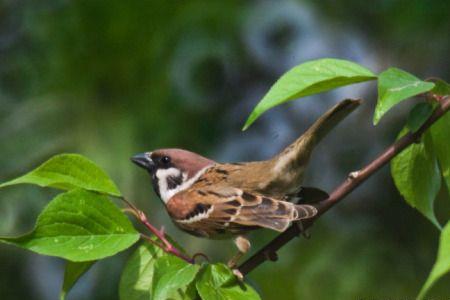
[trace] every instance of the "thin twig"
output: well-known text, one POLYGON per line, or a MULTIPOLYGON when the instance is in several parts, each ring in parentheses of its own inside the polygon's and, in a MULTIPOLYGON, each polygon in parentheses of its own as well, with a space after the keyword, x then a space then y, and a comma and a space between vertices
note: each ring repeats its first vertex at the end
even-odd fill
POLYGON ((146 236, 141 234, 141 237, 154 244, 166 252, 174 255, 184 260, 189 263, 194 263, 194 259, 186 255, 173 245, 166 237, 163 229, 159 230, 155 227, 149 222, 147 217, 144 212, 140 210, 133 204, 124 197, 119 197, 130 209, 126 211, 130 211, 144 226, 162 242, 162 244, 156 242, 150 238, 146 236))
MULTIPOLYGON (((347 195, 381 168, 388 163, 398 154, 407 147, 419 140, 421 136, 424 132, 450 109, 450 96, 438 99, 439 105, 417 132, 407 134, 395 142, 384 151, 375 159, 362 169, 358 171, 350 173, 346 180, 331 193, 328 198, 316 205, 318 209, 318 215, 314 218, 306 221, 302 224, 304 230, 308 228, 323 214, 332 207, 338 203, 347 195)), ((302 230, 295 224, 276 237, 242 264, 238 268, 241 273, 245 275, 267 260, 271 260, 270 257, 276 257, 276 252, 293 238, 298 237, 302 230)))

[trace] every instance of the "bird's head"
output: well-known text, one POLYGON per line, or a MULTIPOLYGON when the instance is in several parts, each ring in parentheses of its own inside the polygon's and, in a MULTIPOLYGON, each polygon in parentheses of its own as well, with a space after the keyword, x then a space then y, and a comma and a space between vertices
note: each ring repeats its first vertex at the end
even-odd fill
POLYGON ((139 166, 147 170, 151 176, 154 190, 159 197, 166 203, 172 196, 181 191, 190 187, 207 168, 216 162, 189 151, 180 149, 159 149, 154 151, 137 154, 130 159, 139 166))

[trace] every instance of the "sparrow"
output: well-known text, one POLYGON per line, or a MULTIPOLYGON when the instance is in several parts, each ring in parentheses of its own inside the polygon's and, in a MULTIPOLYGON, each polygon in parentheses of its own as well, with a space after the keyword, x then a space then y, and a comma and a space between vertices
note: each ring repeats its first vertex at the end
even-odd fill
POLYGON ((346 99, 333 107, 322 116, 300 137, 278 154, 268 160, 232 163, 220 163, 190 151, 179 149, 160 149, 135 155, 131 158, 134 163, 148 171, 155 192, 164 204, 168 213, 175 224, 182 230, 196 236, 217 239, 234 237, 238 252, 229 262, 229 267, 234 267, 240 257, 250 249, 250 242, 245 237, 246 232, 262 228, 284 232, 292 222, 313 218, 318 212, 313 204, 304 203, 299 204, 290 202, 298 196, 305 170, 313 149, 324 136, 360 104, 360 100, 346 99))

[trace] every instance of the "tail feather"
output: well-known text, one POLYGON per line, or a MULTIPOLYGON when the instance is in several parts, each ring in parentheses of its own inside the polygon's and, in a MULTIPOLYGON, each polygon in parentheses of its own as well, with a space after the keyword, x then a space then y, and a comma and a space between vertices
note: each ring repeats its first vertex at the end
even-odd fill
POLYGON ((317 144, 341 121, 360 105, 361 101, 360 99, 346 99, 337 104, 318 119, 306 132, 274 158, 275 159, 280 161, 279 157, 288 158, 281 160, 283 165, 278 165, 278 169, 291 168, 304 167, 309 159, 312 151, 317 144))
POLYGON ((301 186, 299 190, 292 194, 285 195, 289 202, 295 202, 298 204, 314 204, 322 201, 328 198, 329 194, 326 192, 318 188, 301 186))

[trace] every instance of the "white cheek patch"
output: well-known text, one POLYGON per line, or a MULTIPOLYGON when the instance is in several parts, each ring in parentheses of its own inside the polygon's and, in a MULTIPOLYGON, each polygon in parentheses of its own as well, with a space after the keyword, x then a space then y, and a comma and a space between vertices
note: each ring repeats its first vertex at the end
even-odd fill
POLYGON ((181 173, 181 171, 175 168, 161 169, 157 170, 156 175, 158 179, 159 189, 161 199, 166 203, 168 202, 171 197, 180 192, 189 188, 194 183, 198 180, 200 176, 204 174, 205 172, 211 166, 209 166, 202 169, 198 172, 192 177, 187 181, 187 173, 181 173), (170 176, 177 177, 182 175, 182 183, 175 188, 171 189, 168 188, 168 184, 167 179, 170 176))
POLYGON ((169 177, 178 177, 182 175, 182 179, 184 183, 186 178, 186 174, 181 175, 181 171, 175 168, 169 168, 167 169, 158 169, 156 173, 156 176, 158 179, 159 190, 161 198, 165 203, 176 193, 178 192, 181 185, 173 189, 169 189, 168 180, 169 177))

